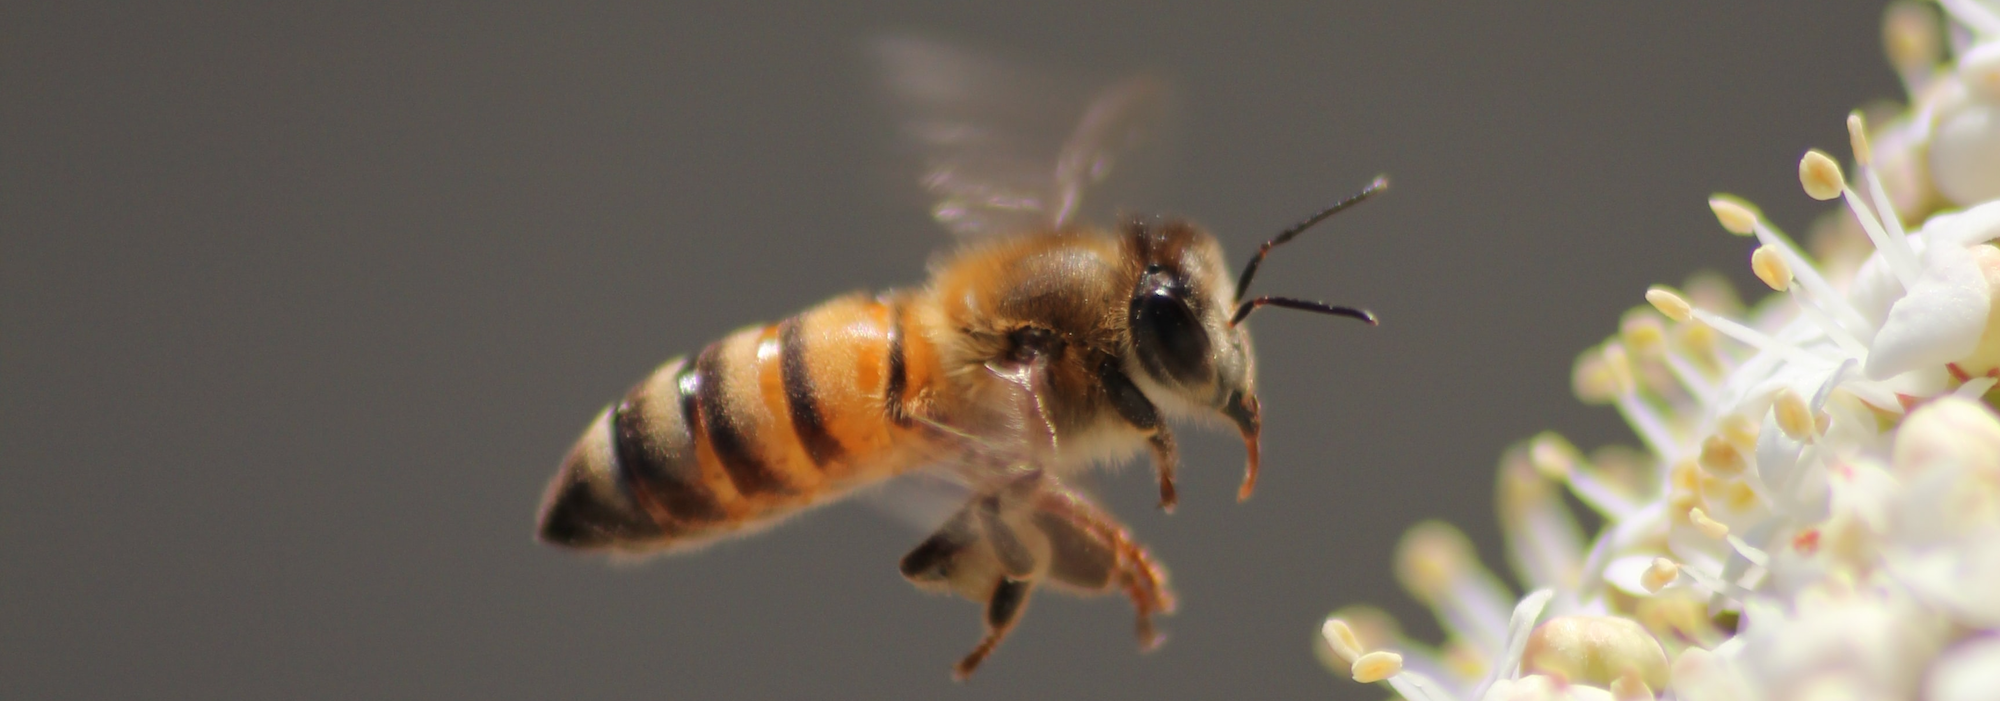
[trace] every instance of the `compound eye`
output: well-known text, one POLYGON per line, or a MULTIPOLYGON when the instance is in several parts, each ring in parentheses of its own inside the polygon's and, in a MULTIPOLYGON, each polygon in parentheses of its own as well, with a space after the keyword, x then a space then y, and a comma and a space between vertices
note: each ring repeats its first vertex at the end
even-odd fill
POLYGON ((1161 281, 1158 285, 1143 283, 1132 299, 1130 311, 1130 325, 1135 351, 1144 368, 1157 378, 1187 385, 1205 383, 1210 373, 1210 340, 1206 331, 1187 304, 1178 286, 1161 281))

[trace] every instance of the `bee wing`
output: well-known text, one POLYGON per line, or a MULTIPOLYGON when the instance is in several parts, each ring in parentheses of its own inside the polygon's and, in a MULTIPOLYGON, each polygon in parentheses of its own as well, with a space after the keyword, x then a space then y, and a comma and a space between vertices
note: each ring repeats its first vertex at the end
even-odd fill
POLYGON ((920 184, 933 197, 932 216, 958 236, 983 236, 1062 227, 1079 220, 1087 193, 1110 175, 1119 161, 1147 143, 1161 141, 1171 112, 1171 94, 1164 82, 1148 77, 1134 78, 1096 92, 1080 87, 1083 83, 1038 73, 932 41, 908 36, 878 40, 873 48, 890 94, 905 116, 900 132, 920 156, 920 184))
MULTIPOLYGON (((918 417, 949 446, 946 456, 928 468, 891 481, 869 498, 881 509, 919 528, 934 528, 970 500, 1003 491, 1020 483, 1023 477, 1047 472, 1044 467, 1060 451, 1043 397, 1047 383, 1046 360, 1038 359, 1016 363, 990 362, 984 370, 998 381, 985 384, 987 394, 976 403, 985 410, 981 415, 962 417, 952 423, 918 417)), ((1077 491, 1048 474, 1038 481, 1050 490, 1077 491)))

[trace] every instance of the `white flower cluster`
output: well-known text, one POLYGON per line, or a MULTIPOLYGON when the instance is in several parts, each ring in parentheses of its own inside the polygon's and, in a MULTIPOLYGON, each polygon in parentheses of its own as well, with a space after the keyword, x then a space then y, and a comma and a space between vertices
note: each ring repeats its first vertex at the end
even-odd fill
POLYGON ((1449 638, 1436 648, 1405 639, 1387 617, 1365 607, 1338 611, 1323 626, 1320 650, 1326 663, 1362 682, 1382 682, 1412 701, 1665 698, 1693 700, 2000 699, 2000 416, 1993 408, 2000 369, 2000 204, 2000 0, 1941 0, 1948 26, 1928 4, 1900 2, 1886 16, 1888 53, 1910 89, 1911 105, 1871 135, 1859 113, 1848 120, 1857 175, 1851 184, 1831 156, 1812 150, 1800 162, 1801 185, 1816 200, 1842 199, 1846 212, 1816 228, 1817 263, 1746 203, 1721 195, 1710 202, 1724 229, 1756 240, 1752 271, 1778 294, 1746 311, 1714 276, 1695 278, 1681 291, 1655 286, 1611 340, 1581 356, 1574 383, 1583 400, 1615 405, 1644 444, 1644 450, 1609 448, 1585 455, 1555 434, 1543 434, 1508 451, 1501 464, 1497 501, 1511 565, 1532 593, 1520 600, 1478 563, 1462 534, 1441 523, 1420 524, 1405 537, 1398 556, 1398 577, 1437 615, 1449 638), (1587 540, 1557 483, 1602 519, 1602 530, 1587 540))

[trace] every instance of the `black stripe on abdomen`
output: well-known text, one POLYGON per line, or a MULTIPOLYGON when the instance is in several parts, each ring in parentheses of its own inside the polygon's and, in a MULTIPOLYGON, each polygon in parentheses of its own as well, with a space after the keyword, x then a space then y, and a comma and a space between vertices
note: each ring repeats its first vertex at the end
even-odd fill
POLYGON ((819 408, 805 353, 805 342, 800 330, 801 319, 796 316, 780 324, 779 329, 781 348, 781 373, 786 400, 794 433, 816 466, 822 467, 843 456, 843 448, 829 432, 819 408))
MULTIPOLYGON (((635 391, 617 406, 611 418, 611 440, 618 471, 627 490, 641 504, 656 504, 678 525, 697 525, 722 520, 726 515, 711 490, 700 480, 699 469, 691 452, 678 456, 667 456, 648 431, 649 396, 635 391), (682 465, 668 465, 667 461, 677 459, 686 462, 682 465)), ((691 427, 683 414, 680 430, 689 431, 691 427)))
POLYGON ((723 386, 727 380, 722 359, 722 342, 710 344, 698 357, 690 374, 685 376, 679 384, 683 399, 683 411, 687 413, 690 400, 699 414, 703 434, 739 493, 748 496, 785 490, 785 485, 757 454, 748 437, 730 414, 723 386))
POLYGON ((912 422, 905 410, 904 397, 907 387, 907 371, 904 344, 902 309, 900 302, 890 302, 890 325, 888 336, 887 382, 884 393, 885 413, 898 426, 909 426, 912 422))

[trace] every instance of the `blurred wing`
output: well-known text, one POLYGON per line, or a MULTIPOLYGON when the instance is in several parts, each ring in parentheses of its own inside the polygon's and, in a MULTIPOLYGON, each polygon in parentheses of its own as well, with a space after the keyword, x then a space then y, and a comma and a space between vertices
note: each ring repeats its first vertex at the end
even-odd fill
POLYGON ((890 93, 904 117, 899 130, 920 156, 920 184, 933 197, 932 215, 955 234, 971 237, 1065 226, 1076 221, 1089 190, 1109 176, 1117 162, 1143 144, 1161 140, 1170 110, 1170 93, 1163 82, 1141 76, 1093 93, 1077 81, 1065 81, 925 39, 898 37, 877 41, 873 49, 890 93))
POLYGON ((983 415, 963 419, 960 426, 922 419, 951 446, 950 457, 929 468, 904 475, 869 493, 866 500, 900 520, 927 531, 938 526, 971 499, 1007 490, 1026 476, 1042 471, 1038 489, 1059 492, 1079 492, 1042 468, 1060 448, 1046 414, 1043 396, 1047 383, 1045 359, 1019 363, 989 363, 985 370, 998 381, 987 385, 990 394, 977 403, 987 410, 983 415))

